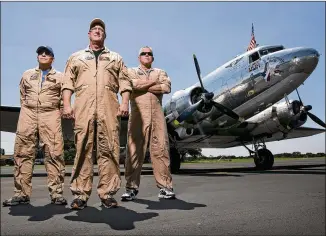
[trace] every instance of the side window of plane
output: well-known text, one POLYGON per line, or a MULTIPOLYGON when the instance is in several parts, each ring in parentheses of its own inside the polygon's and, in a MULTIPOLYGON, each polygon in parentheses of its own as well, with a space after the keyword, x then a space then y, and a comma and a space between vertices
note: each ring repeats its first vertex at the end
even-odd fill
POLYGON ((258 60, 259 59, 259 55, 258 52, 255 52, 249 56, 249 64, 250 64, 258 60))

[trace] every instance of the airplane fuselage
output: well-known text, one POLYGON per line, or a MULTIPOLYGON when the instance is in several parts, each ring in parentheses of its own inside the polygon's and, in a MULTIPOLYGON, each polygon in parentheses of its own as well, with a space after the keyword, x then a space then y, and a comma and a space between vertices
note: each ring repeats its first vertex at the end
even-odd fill
MULTIPOLYGON (((213 100, 231 109, 245 119, 247 119, 264 110, 273 104, 281 100, 285 94, 290 94, 306 80, 315 68, 318 62, 319 55, 317 51, 311 48, 305 48, 301 47, 286 49, 280 45, 278 46, 261 46, 236 57, 218 68, 203 78, 203 85, 209 92, 213 92, 214 96, 213 100)), ((192 127, 203 131, 218 127, 222 128, 234 124, 236 121, 213 107, 208 111, 195 111, 192 116, 183 123, 184 127, 192 127)), ((177 92, 172 97, 167 103, 164 108, 166 114, 170 113, 174 108, 170 105, 174 102, 174 106, 186 106, 193 101, 190 98, 186 103, 183 94, 189 93, 201 85, 197 83, 183 91, 183 93, 177 92)))

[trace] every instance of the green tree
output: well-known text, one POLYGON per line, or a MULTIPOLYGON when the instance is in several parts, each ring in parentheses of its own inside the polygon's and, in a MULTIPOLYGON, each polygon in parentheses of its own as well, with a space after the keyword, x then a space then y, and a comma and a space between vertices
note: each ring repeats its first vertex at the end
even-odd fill
POLYGON ((195 159, 197 159, 199 157, 203 157, 202 152, 203 151, 199 148, 195 148, 193 149, 187 149, 186 151, 189 155, 195 159))

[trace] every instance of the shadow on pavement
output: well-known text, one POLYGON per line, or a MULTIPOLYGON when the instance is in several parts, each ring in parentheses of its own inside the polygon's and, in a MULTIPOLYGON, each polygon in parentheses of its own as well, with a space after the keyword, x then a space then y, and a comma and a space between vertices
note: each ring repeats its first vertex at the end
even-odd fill
POLYGON ((51 218, 55 215, 64 214, 71 212, 71 210, 65 206, 62 205, 48 204, 44 206, 34 206, 30 204, 26 204, 28 205, 21 205, 13 206, 9 207, 9 211, 10 210, 8 214, 14 216, 27 216, 31 217, 27 220, 30 221, 45 221, 51 218))
POLYGON ((148 220, 154 217, 158 216, 158 213, 138 213, 134 211, 120 206, 117 208, 108 209, 103 207, 102 206, 100 210, 96 208, 88 206, 82 210, 76 212, 77 216, 67 216, 63 217, 67 220, 80 222, 97 223, 104 223, 108 225, 115 230, 131 230, 135 228, 134 222, 143 221, 148 220))
POLYGON ((145 209, 158 210, 170 210, 174 209, 179 210, 193 210, 197 207, 205 207, 208 205, 193 203, 185 202, 185 201, 178 199, 159 199, 159 201, 153 201, 145 199, 135 199, 134 202, 137 203, 147 205, 149 206, 145 209))

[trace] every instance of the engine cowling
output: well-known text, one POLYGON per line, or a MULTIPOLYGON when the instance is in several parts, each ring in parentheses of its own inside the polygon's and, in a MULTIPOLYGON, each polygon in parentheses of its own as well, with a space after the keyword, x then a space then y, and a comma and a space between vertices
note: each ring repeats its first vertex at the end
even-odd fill
POLYGON ((191 128, 186 128, 181 126, 179 127, 174 130, 177 135, 176 137, 178 140, 182 140, 191 136, 192 135, 194 130, 191 128))
MULTIPOLYGON (((168 123, 175 119, 183 113, 186 109, 195 104, 198 100, 198 98, 201 94, 203 92, 201 87, 192 87, 185 90, 180 90, 174 93, 171 99, 167 101, 167 102, 164 108, 164 113, 166 117, 168 123)), ((195 112, 196 110, 192 111, 195 112)))
POLYGON ((277 131, 287 132, 292 129, 302 126, 306 122, 307 118, 307 114, 302 111, 300 102, 296 100, 288 102, 282 102, 274 105, 268 108, 256 115, 247 120, 250 122, 258 123, 258 125, 253 132, 253 134, 258 133, 266 132, 267 133, 273 133, 277 131))

